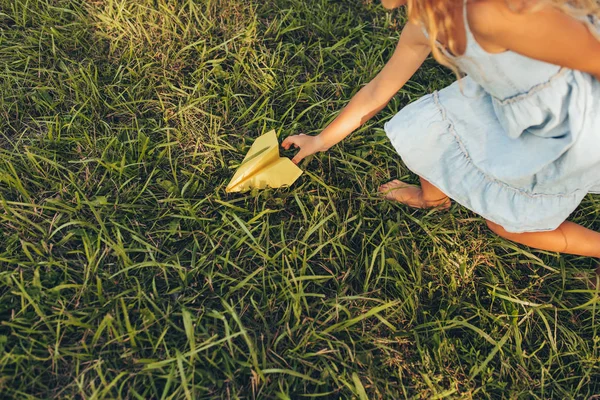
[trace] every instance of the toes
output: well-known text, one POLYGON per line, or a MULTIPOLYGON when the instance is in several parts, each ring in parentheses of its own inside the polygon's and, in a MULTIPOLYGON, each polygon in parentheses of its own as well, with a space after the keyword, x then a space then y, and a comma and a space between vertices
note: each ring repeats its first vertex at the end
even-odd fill
POLYGON ((403 184, 404 183, 396 179, 379 186, 378 191, 383 194, 387 196, 391 196, 391 192, 392 192, 402 187, 403 184))
POLYGON ((410 187, 412 185, 409 185, 404 182, 397 179, 393 180, 379 186, 378 191, 385 196, 385 198, 392 200, 396 200, 395 195, 396 191, 410 187))
POLYGON ((386 191, 390 188, 390 183, 385 183, 387 184, 380 185, 378 190, 381 192, 386 191))
POLYGON ((389 188, 395 187, 404 183, 396 179, 391 181, 390 181, 380 186, 380 188, 388 189, 389 188))

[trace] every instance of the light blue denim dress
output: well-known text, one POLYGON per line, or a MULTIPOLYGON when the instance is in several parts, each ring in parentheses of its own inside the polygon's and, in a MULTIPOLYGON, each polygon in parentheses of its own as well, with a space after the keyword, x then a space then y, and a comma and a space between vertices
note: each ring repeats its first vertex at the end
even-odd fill
MULTIPOLYGON (((423 97, 407 106, 385 125, 385 131, 407 167, 433 184, 457 202, 512 233, 554 230, 571 214, 588 193, 600 193, 600 82, 589 74, 532 59, 510 51, 496 54, 488 53, 479 46, 469 28, 465 14, 467 45, 464 55, 452 59, 467 76, 442 90, 423 97)), ((600 32, 598 21, 588 21, 590 28, 600 32)))

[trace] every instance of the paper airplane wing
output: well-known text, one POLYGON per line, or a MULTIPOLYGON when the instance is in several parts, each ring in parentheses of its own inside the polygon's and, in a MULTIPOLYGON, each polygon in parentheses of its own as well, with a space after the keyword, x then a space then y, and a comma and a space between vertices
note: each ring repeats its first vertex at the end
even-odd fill
POLYGON ((278 149, 278 142, 275 130, 271 130, 257 138, 252 145, 250 149, 242 162, 241 167, 245 164, 250 163, 254 160, 264 157, 265 153, 266 152, 271 149, 278 149))
POLYGON ((231 181, 226 188, 226 192, 235 192, 247 190, 253 188, 257 188, 261 189, 269 186, 274 188, 292 184, 303 172, 292 162, 288 158, 279 158, 279 146, 275 131, 273 130, 256 139, 231 181))
POLYGON ((267 187, 277 188, 291 185, 300 177, 303 171, 287 158, 279 158, 278 160, 252 175, 229 190, 229 192, 245 191, 254 188, 263 189, 267 187))
POLYGON ((277 137, 274 130, 273 130, 257 138, 252 145, 241 164, 238 168, 232 179, 226 188, 227 192, 235 191, 233 188, 273 162, 277 161, 279 154, 277 137))

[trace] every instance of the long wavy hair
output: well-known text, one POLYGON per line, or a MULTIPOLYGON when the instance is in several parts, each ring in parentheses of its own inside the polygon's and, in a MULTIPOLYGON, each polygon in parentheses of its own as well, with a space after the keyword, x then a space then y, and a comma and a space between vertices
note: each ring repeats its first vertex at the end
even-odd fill
MULTIPOLYGON (((409 20, 419 23, 427 30, 433 55, 438 62, 450 68, 458 75, 458 71, 451 59, 444 50, 448 51, 453 54, 459 54, 458 44, 454 33, 456 26, 456 15, 462 16, 463 0, 407 0, 409 20), (445 46, 443 49, 438 41, 439 36, 445 38, 445 46)), ((600 40, 600 33, 591 27, 590 16, 600 21, 600 0, 506 0, 510 9, 517 12, 533 12, 547 5, 558 8, 569 15, 586 22, 591 32, 600 40)))

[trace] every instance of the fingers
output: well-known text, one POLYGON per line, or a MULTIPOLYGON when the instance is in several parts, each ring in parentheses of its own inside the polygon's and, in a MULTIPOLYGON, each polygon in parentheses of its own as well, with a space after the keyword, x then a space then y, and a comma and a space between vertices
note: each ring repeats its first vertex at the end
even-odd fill
POLYGON ((293 141, 292 136, 285 138, 281 144, 281 148, 282 147, 287 150, 289 148, 293 141))
POLYGON ((301 147, 301 144, 303 140, 302 136, 307 136, 303 134, 289 136, 282 142, 281 146, 287 150, 289 149, 292 144, 296 146, 297 147, 301 147))
POLYGON ((302 149, 293 157, 292 162, 295 164, 297 164, 308 155, 308 152, 306 150, 302 150, 302 149))
POLYGON ((304 134, 300 134, 287 137, 282 143, 281 146, 287 150, 292 146, 300 149, 296 155, 292 159, 293 163, 298 164, 302 159, 311 154, 315 152, 310 150, 310 145, 309 141, 311 137, 304 134))

